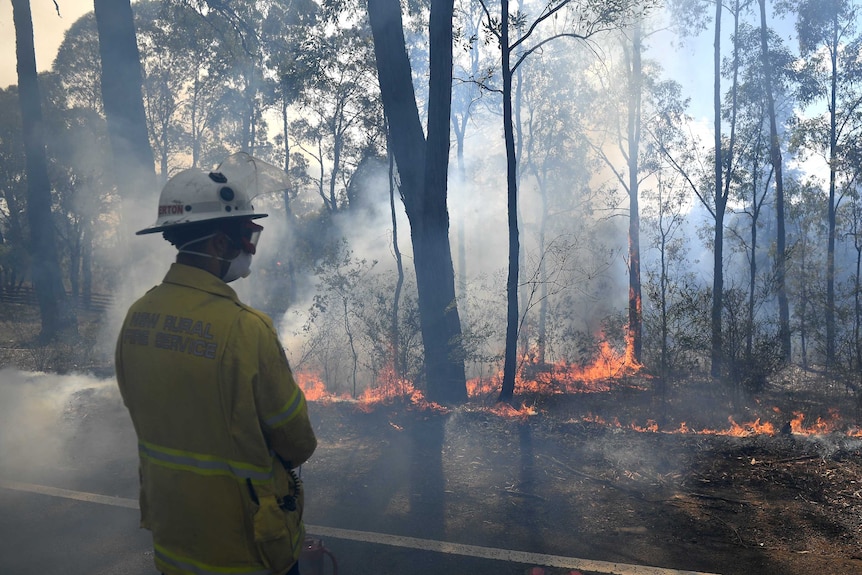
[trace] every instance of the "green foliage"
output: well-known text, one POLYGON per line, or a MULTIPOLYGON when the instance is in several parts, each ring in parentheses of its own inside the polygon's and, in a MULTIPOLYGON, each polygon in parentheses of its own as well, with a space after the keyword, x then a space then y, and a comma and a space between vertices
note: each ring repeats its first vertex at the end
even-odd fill
POLYGON ((312 302, 300 331, 302 346, 296 368, 326 374, 324 378, 331 392, 357 394, 367 387, 374 387, 379 376, 387 370, 394 370, 398 377, 421 382, 422 372, 421 340, 418 319, 418 307, 413 290, 398 303, 400 309, 397 334, 393 334, 392 313, 392 290, 396 280, 390 272, 376 272, 377 262, 370 262, 354 256, 344 241, 340 241, 317 265, 315 271, 318 282, 312 302))

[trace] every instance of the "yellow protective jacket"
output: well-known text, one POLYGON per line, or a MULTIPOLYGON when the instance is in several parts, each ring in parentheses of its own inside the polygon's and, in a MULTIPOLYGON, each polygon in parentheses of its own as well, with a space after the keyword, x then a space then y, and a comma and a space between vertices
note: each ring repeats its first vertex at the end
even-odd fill
POLYGON ((152 531, 156 568, 166 574, 283 574, 297 561, 304 537, 302 489, 290 470, 308 460, 317 442, 309 422, 305 398, 294 379, 270 318, 239 301, 235 292, 224 282, 204 270, 173 263, 162 284, 154 288, 132 305, 125 319, 116 347, 116 366, 119 389, 133 421, 139 442, 141 526, 152 531))

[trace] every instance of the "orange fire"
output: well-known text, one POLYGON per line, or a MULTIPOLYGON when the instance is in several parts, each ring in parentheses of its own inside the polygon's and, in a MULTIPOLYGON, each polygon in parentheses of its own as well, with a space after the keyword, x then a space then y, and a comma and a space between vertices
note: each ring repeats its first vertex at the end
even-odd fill
MULTIPOLYGON (((626 428, 641 432, 673 434, 695 434, 725 436, 742 437, 757 435, 775 435, 779 432, 773 423, 763 422, 758 418, 751 422, 739 424, 732 417, 728 417, 729 426, 725 429, 715 429, 705 428, 698 430, 692 428, 685 422, 680 423, 677 429, 661 429, 655 421, 649 420, 642 426, 635 423, 624 425, 615 417, 609 421, 597 415, 589 414, 578 420, 569 420, 575 423, 579 421, 617 428, 626 428)), ((840 416, 835 410, 831 410, 831 419, 827 421, 819 418, 811 426, 803 426, 804 414, 797 412, 789 423, 789 433, 800 435, 821 435, 837 433, 852 437, 862 437, 862 430, 857 428, 843 429, 840 416)), ((773 408, 779 413, 779 408, 773 408)))
MULTIPOLYGON (((383 369, 379 375, 380 383, 377 387, 365 389, 355 401, 357 405, 360 410, 369 412, 377 405, 388 404, 401 399, 406 399, 414 406, 421 409, 446 410, 440 405, 426 400, 421 390, 417 389, 411 381, 395 376, 394 369, 388 367, 383 369)), ((298 385, 305 395, 307 401, 330 401, 334 400, 353 401, 348 395, 337 396, 327 390, 319 374, 310 372, 296 372, 294 376, 298 385)))
POLYGON ((529 406, 523 403, 520 409, 517 409, 508 403, 502 402, 498 402, 493 406, 486 410, 489 412, 501 417, 509 419, 525 419, 538 414, 538 410, 533 406, 529 406))
POLYGON ((321 401, 332 397, 332 395, 328 392, 324 383, 318 374, 309 372, 295 372, 294 377, 297 384, 303 392, 307 401, 321 401))
MULTIPOLYGON (((596 358, 588 365, 579 365, 563 360, 551 364, 538 362, 539 353, 531 352, 522 357, 515 379, 515 395, 528 393, 557 394, 603 392, 609 391, 620 378, 636 374, 643 367, 634 358, 633 348, 627 345, 624 353, 620 354, 606 341, 601 341, 596 358)), ((468 396, 472 398, 480 398, 498 394, 501 388, 503 375, 501 371, 489 378, 475 378, 467 381, 468 396)))
MULTIPOLYGON (((589 364, 584 366, 561 360, 551 364, 539 362, 537 353, 528 353, 523 357, 516 374, 515 395, 541 394, 545 395, 605 392, 611 390, 622 378, 636 374, 643 366, 634 360, 633 347, 629 344, 621 355, 608 342, 602 341, 596 358, 589 364)), ((771 419, 785 422, 777 425, 759 418, 740 424, 728 416, 728 427, 723 429, 696 429, 683 422, 675 429, 662 429, 655 420, 648 420, 642 425, 635 423, 624 425, 616 418, 609 421, 591 413, 578 421, 648 433, 693 434, 744 437, 761 434, 772 435, 783 433, 806 435, 840 434, 862 438, 862 428, 846 426, 837 410, 830 410, 827 420, 819 417, 812 423, 805 424, 805 413, 795 412, 790 420, 783 418, 781 409, 773 406, 771 419)), ((328 391, 319 374, 308 372, 298 372, 293 375, 308 401, 355 401, 359 409, 369 412, 376 406, 405 400, 416 409, 448 412, 445 407, 426 400, 423 393, 408 379, 397 377, 393 366, 387 366, 378 375, 378 386, 364 390, 358 399, 335 395, 328 391)), ((468 397, 480 405, 490 397, 496 397, 502 387, 502 371, 491 377, 470 379, 467 383, 468 397)), ((525 419, 540 413, 535 405, 522 404, 520 408, 504 403, 496 403, 492 406, 478 408, 501 417, 512 419, 525 419)))
MULTIPOLYGON (((516 375, 515 394, 561 394, 607 392, 622 378, 636 373, 643 367, 634 358, 633 347, 627 344, 624 353, 619 353, 606 341, 601 341, 597 354, 591 363, 583 365, 561 360, 551 364, 539 362, 539 354, 535 351, 526 354, 521 361, 516 375)), ((445 410, 445 408, 426 400, 423 393, 409 380, 397 377, 391 364, 378 373, 379 386, 365 389, 356 401, 360 409, 370 410, 376 405, 392 402, 397 399, 407 399, 414 406, 424 409, 445 410)), ((294 376, 309 401, 351 400, 345 396, 337 397, 329 392, 318 373, 298 372, 294 376)), ((502 371, 488 378, 479 377, 467 381, 468 396, 473 400, 495 397, 501 391, 503 375, 502 371)), ((520 409, 507 404, 499 404, 487 410, 502 417, 513 418, 525 418, 538 414, 536 407, 523 404, 520 409)))
MULTIPOLYGON (((634 359, 633 346, 628 342, 623 353, 619 353, 604 339, 600 344, 595 358, 588 364, 578 364, 563 360, 552 363, 539 362, 539 354, 534 350, 524 355, 516 372, 515 394, 559 394, 605 392, 610 390, 621 378, 636 374, 643 366, 634 359)), ((397 398, 407 399, 416 406, 425 406, 438 409, 439 405, 429 403, 411 381, 396 376, 393 366, 388 365, 378 375, 379 386, 365 389, 357 400, 361 404, 368 406, 391 401, 397 398)), ((296 372, 295 378, 309 401, 323 401, 348 398, 335 396, 327 390, 319 374, 311 372, 296 372)), ((501 370, 496 375, 467 380, 468 398, 479 399, 495 396, 501 391, 503 375, 501 370)), ((523 406, 519 409, 499 406, 492 410, 499 415, 514 417, 536 415, 535 407, 523 406)))

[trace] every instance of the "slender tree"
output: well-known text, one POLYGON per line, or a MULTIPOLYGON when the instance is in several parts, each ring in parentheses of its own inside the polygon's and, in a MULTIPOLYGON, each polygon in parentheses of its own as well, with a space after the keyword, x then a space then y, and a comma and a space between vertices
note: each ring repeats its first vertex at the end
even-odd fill
POLYGON ((847 0, 804 0, 800 2, 780 2, 781 9, 795 11, 797 15, 796 27, 806 76, 801 93, 802 105, 826 103, 826 112, 800 122, 794 136, 800 147, 822 153, 829 167, 827 210, 827 242, 825 271, 826 299, 824 314, 825 318, 825 358, 828 368, 835 362, 836 348, 836 297, 835 293, 836 267, 835 257, 836 243, 837 211, 847 189, 840 186, 841 177, 847 177, 844 155, 857 137, 855 118, 862 104, 857 79, 860 73, 859 38, 856 34, 859 9, 854 2, 847 0))
POLYGON ((630 50, 626 49, 626 60, 628 76, 627 155, 628 162, 629 228, 628 238, 629 244, 628 260, 629 274, 628 320, 627 328, 627 345, 636 361, 642 361, 642 300, 641 277, 639 192, 639 179, 642 175, 639 168, 640 143, 641 137, 643 68, 642 63, 642 21, 637 19, 632 28, 632 37, 630 50))
POLYGON ((716 0, 715 5, 713 66, 714 65, 713 109, 714 119, 714 167, 713 182, 715 203, 713 215, 715 221, 713 246, 714 252, 713 289, 711 316, 712 339, 711 356, 711 373, 714 378, 721 375, 723 339, 722 329, 723 273, 723 244, 724 220, 727 198, 722 192, 723 172, 721 104, 721 28, 722 4, 721 0, 716 0))
POLYGON ((0 289, 12 292, 20 288, 24 280, 27 265, 26 228, 24 221, 26 217, 26 156, 24 148, 21 121, 21 110, 17 86, 11 86, 5 89, 0 89, 0 108, 6 112, 0 116, 0 197, 2 204, 0 211, 0 289))
POLYGON ((777 125, 774 90, 775 69, 772 64, 768 39, 769 33, 766 18, 766 0, 759 0, 762 79, 767 99, 767 109, 770 127, 770 158, 775 178, 776 239, 775 274, 779 311, 779 336, 781 348, 781 357, 784 362, 789 361, 791 356, 791 342, 790 321, 786 282, 786 254, 785 205, 783 163, 777 125))
POLYGON ((51 208, 52 201, 45 146, 45 133, 42 115, 40 89, 37 75, 32 20, 29 0, 13 0, 13 19, 16 36, 16 47, 18 82, 18 90, 25 149, 28 194, 27 205, 27 216, 30 232, 31 274, 40 310, 41 324, 40 340, 46 342, 62 335, 77 333, 77 320, 73 308, 68 305, 60 267, 51 208))
POLYGON ((734 158, 739 62, 739 44, 737 37, 742 11, 751 4, 752 0, 732 0, 727 7, 722 0, 671 0, 671 5, 678 21, 686 28, 703 29, 707 24, 706 8, 714 3, 713 24, 714 35, 713 48, 713 142, 712 189, 709 200, 695 187, 694 191, 714 219, 713 242, 714 255, 711 315, 711 375, 719 378, 723 369, 723 344, 722 321, 724 282, 724 222, 730 190, 731 176, 734 158), (723 133, 722 72, 722 14, 725 7, 732 13, 734 25, 732 40, 730 71, 731 79, 730 102, 726 113, 729 119, 730 131, 726 142, 723 133))
POLYGON ((503 379, 499 401, 509 402, 513 399, 517 362, 517 347, 520 315, 518 300, 520 240, 518 226, 518 160, 515 147, 515 119, 512 103, 512 80, 520 65, 532 54, 550 42, 563 38, 585 40, 599 33, 618 27, 631 19, 633 14, 642 15, 651 3, 647 1, 625 0, 610 3, 599 0, 566 0, 545 4, 536 19, 531 22, 524 22, 522 15, 510 26, 509 1, 501 0, 500 17, 492 16, 485 4, 488 28, 497 39, 501 49, 501 64, 504 137, 507 161, 507 209, 509 254, 507 284, 507 319, 503 379), (575 15, 574 24, 561 31, 555 31, 540 37, 544 31, 543 24, 554 23, 559 15, 575 15), (524 31, 510 42, 510 27, 516 26, 524 31))
POLYGON ((644 70, 643 53, 645 48, 644 41, 651 33, 644 31, 644 20, 636 19, 624 32, 621 39, 623 70, 621 74, 606 82, 607 98, 605 104, 608 114, 598 116, 596 122, 599 133, 608 133, 611 139, 606 148, 603 136, 592 144, 594 151, 613 174, 618 183, 627 193, 629 226, 627 259, 629 284, 628 299, 628 320, 626 328, 626 354, 639 363, 642 359, 643 319, 641 277, 640 221, 639 197, 641 190, 641 183, 651 175, 649 167, 644 165, 648 160, 642 145, 642 136, 645 107, 649 108, 649 94, 645 93, 652 83, 648 70, 644 70), (620 152, 626 165, 621 168, 615 152, 620 152))
MULTIPOLYGON (((483 95, 481 84, 483 80, 480 65, 482 53, 479 37, 483 14, 479 0, 461 0, 460 8, 456 7, 457 19, 459 14, 463 33, 459 37, 469 57, 466 63, 454 65, 451 121, 456 149, 456 158, 457 164, 456 181, 461 193, 466 194, 470 191, 465 162, 465 139, 470 121, 475 118, 477 105, 483 95)), ((459 303, 459 313, 462 318, 467 317, 467 302, 468 284, 467 279, 466 214, 455 214, 456 241, 457 247, 457 295, 459 303)))

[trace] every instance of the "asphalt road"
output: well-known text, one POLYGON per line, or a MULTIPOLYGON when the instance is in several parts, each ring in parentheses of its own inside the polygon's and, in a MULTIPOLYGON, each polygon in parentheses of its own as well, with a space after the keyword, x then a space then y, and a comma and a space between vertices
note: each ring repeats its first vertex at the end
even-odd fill
MULTIPOLYGON (((0 573, 7 575, 156 575, 152 561, 151 540, 148 532, 134 528, 138 512, 133 499, 23 482, 0 480, 0 573)), ((435 575, 440 573, 485 575, 498 574, 522 574, 543 565, 549 573, 574 573, 577 566, 585 573, 614 573, 622 575, 682 575, 686 572, 626 564, 617 564, 475 546, 311 525, 309 534, 324 541, 327 548, 336 559, 338 573, 364 575, 387 574, 435 575)), ((328 560, 324 571, 327 575, 335 572, 328 560)))

